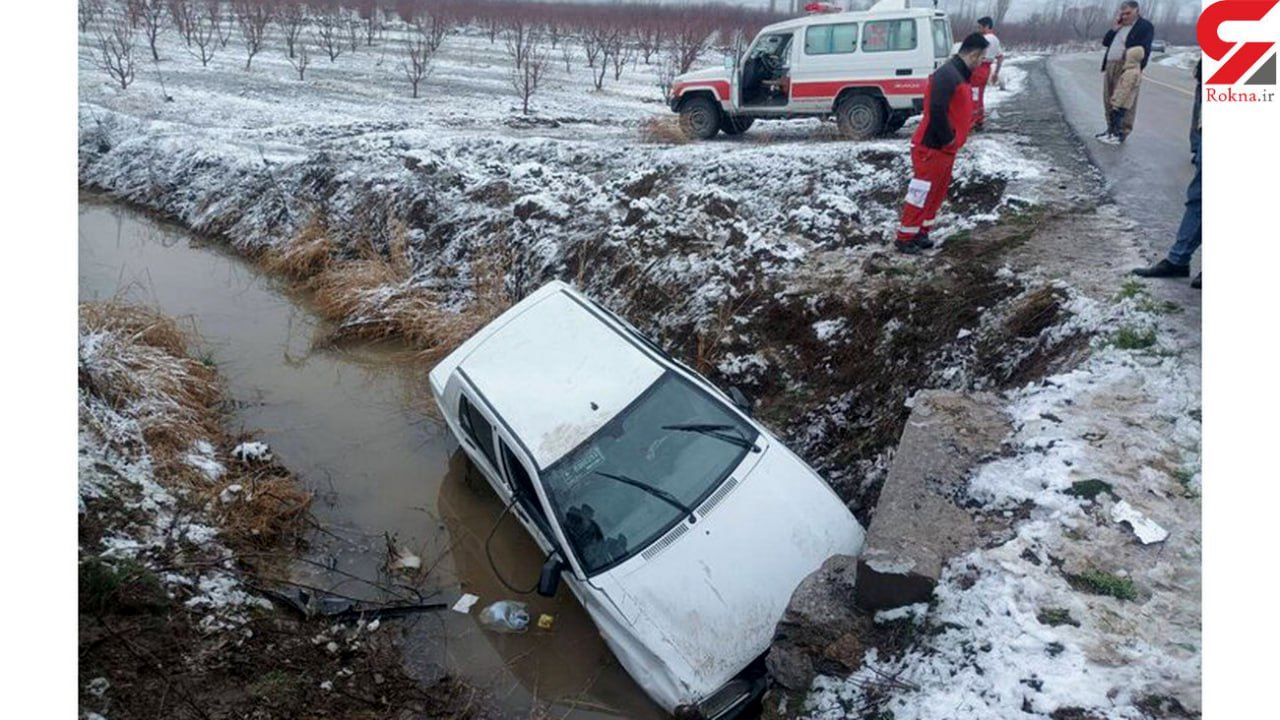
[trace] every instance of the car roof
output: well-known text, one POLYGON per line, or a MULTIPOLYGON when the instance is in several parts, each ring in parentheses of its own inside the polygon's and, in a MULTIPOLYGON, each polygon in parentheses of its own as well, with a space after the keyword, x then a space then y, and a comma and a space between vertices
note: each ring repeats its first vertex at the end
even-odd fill
POLYGON ((639 348, 588 302, 564 285, 550 294, 537 293, 523 302, 530 304, 489 336, 460 362, 459 369, 528 451, 539 468, 548 467, 587 439, 638 397, 661 376, 666 369, 639 348))
POLYGON ((758 34, 792 30, 809 26, 845 22, 862 22, 876 20, 915 17, 945 16, 943 13, 924 8, 896 9, 873 11, 849 11, 837 13, 815 13, 787 20, 763 27, 758 34))

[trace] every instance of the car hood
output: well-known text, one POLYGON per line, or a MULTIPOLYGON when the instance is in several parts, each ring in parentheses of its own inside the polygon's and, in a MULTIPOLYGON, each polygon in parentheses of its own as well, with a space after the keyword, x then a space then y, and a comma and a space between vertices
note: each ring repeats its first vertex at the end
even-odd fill
POLYGON ((632 618, 632 626, 641 643, 663 658, 666 665, 686 669, 675 691, 684 697, 657 699, 668 707, 685 702, 695 702, 714 692, 769 647, 777 625, 797 585, 833 554, 858 554, 865 532, 845 506, 811 469, 778 443, 773 442, 752 470, 676 541, 651 558, 622 566, 608 590, 621 611, 632 618))
POLYGON ((692 82, 701 82, 718 80, 728 82, 729 80, 729 74, 722 68, 717 68, 713 67, 689 72, 677 76, 674 80, 674 84, 680 84, 692 82))

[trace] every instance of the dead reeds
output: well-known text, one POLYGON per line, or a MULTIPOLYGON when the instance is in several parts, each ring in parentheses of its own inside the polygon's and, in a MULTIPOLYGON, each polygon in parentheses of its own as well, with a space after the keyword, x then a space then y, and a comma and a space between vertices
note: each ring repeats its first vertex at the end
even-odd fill
POLYGON ((642 142, 658 144, 686 144, 691 141, 680 126, 677 116, 652 116, 642 121, 638 128, 640 138, 642 142))
POLYGON ((446 355, 507 308, 512 303, 505 289, 505 275, 509 260, 503 251, 486 260, 474 262, 470 268, 470 299, 460 307, 449 307, 442 294, 414 281, 407 243, 402 233, 393 233, 387 253, 367 249, 361 258, 333 264, 311 280, 316 309, 334 324, 326 339, 330 342, 399 339, 422 354, 426 361, 433 362, 446 355))
POLYGON ((192 333, 183 330, 175 320, 143 306, 114 301, 80 304, 79 380, 81 391, 105 403, 114 413, 81 412, 81 420, 120 451, 150 457, 156 481, 186 497, 193 507, 213 508, 224 543, 235 548, 272 546, 300 529, 312 497, 283 466, 267 463, 256 465, 232 460, 228 454, 233 441, 222 428, 222 387, 212 362, 196 357, 192 333), (119 426, 120 422, 137 424, 144 447, 139 448, 119 426))

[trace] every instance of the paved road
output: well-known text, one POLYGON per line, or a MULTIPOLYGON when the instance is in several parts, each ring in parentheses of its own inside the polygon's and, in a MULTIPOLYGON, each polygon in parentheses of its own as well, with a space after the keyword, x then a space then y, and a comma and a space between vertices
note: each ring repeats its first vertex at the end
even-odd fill
POLYGON ((1160 258, 1172 242, 1182 215, 1186 188, 1193 175, 1188 139, 1195 84, 1194 78, 1189 71, 1150 63, 1144 75, 1135 130, 1122 146, 1110 146, 1099 143, 1093 136, 1105 128, 1102 98, 1101 52, 1091 52, 1050 57, 1049 70, 1067 121, 1084 142, 1090 158, 1106 178, 1107 190, 1126 214, 1145 228, 1143 243, 1151 261, 1160 258))

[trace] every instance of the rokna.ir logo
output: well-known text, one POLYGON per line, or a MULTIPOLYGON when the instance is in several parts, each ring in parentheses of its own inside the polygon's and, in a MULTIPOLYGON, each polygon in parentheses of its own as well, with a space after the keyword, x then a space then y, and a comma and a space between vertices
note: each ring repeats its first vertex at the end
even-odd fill
POLYGON ((1215 89, 1213 85, 1275 86, 1277 59, 1274 41, 1250 39, 1240 42, 1226 41, 1220 35, 1220 27, 1226 22, 1247 22, 1258 28, 1280 0, 1220 0, 1204 10, 1197 24, 1197 38, 1203 52, 1214 60, 1221 63, 1211 77, 1206 80, 1206 101, 1269 102, 1274 98, 1274 91, 1259 89, 1215 89))

